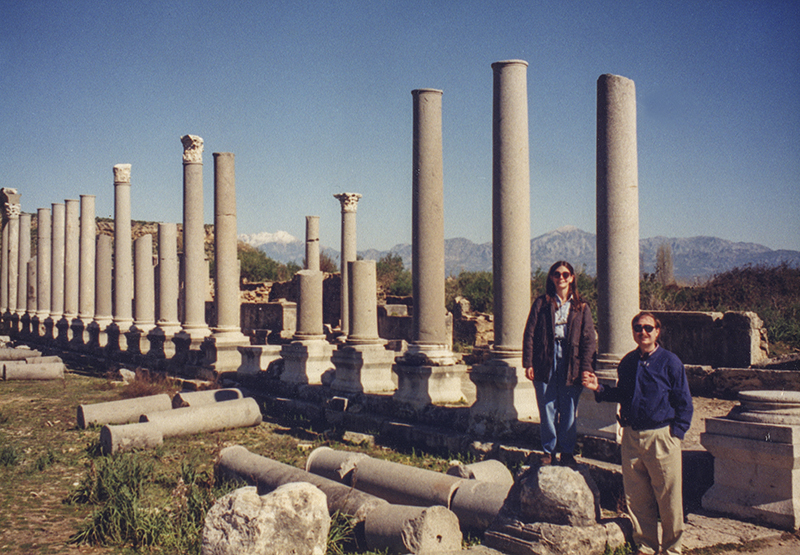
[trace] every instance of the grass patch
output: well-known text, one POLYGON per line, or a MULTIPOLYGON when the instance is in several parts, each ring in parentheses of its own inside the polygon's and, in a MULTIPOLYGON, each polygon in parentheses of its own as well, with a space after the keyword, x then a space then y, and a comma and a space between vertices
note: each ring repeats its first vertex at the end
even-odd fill
POLYGON ((0 466, 7 467, 14 466, 19 464, 20 458, 20 454, 14 446, 4 445, 0 450, 0 466))

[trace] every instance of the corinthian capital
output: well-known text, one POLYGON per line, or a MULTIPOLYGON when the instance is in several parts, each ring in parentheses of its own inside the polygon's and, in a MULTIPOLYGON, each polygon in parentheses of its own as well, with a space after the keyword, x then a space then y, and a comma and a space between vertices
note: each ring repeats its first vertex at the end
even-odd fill
POLYGON ((184 163, 202 163, 202 157, 204 146, 204 142, 201 137, 193 135, 186 135, 181 138, 184 150, 183 159, 184 163))
POLYGON ((339 200, 341 204, 341 209, 342 213, 352 212, 356 212, 358 200, 363 196, 358 193, 341 193, 332 195, 339 200))
POLYGON ((9 203, 5 205, 5 210, 4 214, 5 218, 18 218, 21 213, 21 205, 17 203, 9 203))
POLYGON ((118 164, 113 166, 114 180, 115 183, 130 183, 131 164, 118 164))

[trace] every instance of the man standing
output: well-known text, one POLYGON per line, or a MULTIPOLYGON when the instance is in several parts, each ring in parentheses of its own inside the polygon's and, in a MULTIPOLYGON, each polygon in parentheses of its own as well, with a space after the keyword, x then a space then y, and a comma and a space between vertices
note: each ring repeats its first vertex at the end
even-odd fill
POLYGON ((682 462, 681 442, 691 423, 693 405, 683 364, 676 355, 657 345, 661 323, 651 312, 641 312, 632 319, 633 336, 638 348, 625 356, 618 365, 618 385, 614 387, 603 387, 593 372, 583 372, 583 385, 595 393, 595 400, 620 403, 619 419, 622 430, 621 454, 624 490, 629 513, 634 526, 634 539, 641 554, 659 553, 680 554, 683 529, 682 462), (659 542, 657 526, 660 514, 663 540, 659 542))

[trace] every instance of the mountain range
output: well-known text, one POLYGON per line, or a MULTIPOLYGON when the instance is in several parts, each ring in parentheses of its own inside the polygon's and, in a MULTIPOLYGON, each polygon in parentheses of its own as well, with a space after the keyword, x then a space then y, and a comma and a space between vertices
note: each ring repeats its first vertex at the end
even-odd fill
MULTIPOLYGON (((643 273, 655 272, 656 254, 660 245, 665 244, 671 247, 675 278, 683 282, 706 279, 716 274, 738 267, 749 265, 775 266, 783 263, 800 268, 800 251, 776 250, 754 243, 734 242, 714 237, 701 236, 686 238, 672 238, 659 236, 640 240, 640 266, 643 273)), ((596 274, 596 235, 570 225, 531 239, 531 270, 546 269, 558 259, 568 260, 574 267, 592 275, 596 274)), ((477 244, 465 238, 445 239, 445 271, 447 275, 456 275, 461 271, 492 271, 492 242, 477 244)), ((305 243, 284 232, 272 234, 240 235, 239 239, 261 250, 269 257, 283 263, 291 261, 301 263, 305 254, 305 243)), ((406 268, 411 268, 412 248, 410 244, 399 244, 386 251, 371 249, 357 252, 362 258, 378 260, 389 253, 401 256, 406 268)), ((322 251, 338 261, 339 251, 323 246, 322 251)))

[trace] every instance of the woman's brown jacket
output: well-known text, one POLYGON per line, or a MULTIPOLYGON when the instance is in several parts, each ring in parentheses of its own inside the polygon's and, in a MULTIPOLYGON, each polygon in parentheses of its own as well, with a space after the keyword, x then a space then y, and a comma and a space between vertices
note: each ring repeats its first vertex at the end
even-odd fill
MULTIPOLYGON (((522 358, 523 368, 534 368, 534 381, 548 382, 553 368, 554 348, 554 324, 556 307, 554 302, 549 301, 546 295, 542 295, 534 301, 529 314, 523 337, 523 353, 522 358)), ((562 346, 564 350, 563 355, 567 361, 566 385, 572 385, 581 382, 582 371, 595 371, 597 342, 590 307, 585 301, 577 308, 574 299, 570 306, 567 323, 567 336, 562 346)))

